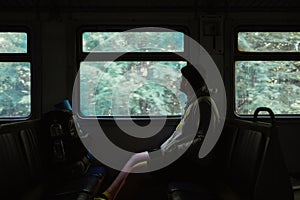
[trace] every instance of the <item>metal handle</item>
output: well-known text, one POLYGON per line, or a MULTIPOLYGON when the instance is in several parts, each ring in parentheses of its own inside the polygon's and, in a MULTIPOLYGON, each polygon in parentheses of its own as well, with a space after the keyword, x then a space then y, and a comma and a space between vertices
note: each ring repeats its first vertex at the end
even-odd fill
POLYGON ((256 109, 254 113, 254 121, 257 121, 257 119, 259 112, 264 111, 268 112, 270 116, 271 120, 271 123, 274 124, 275 120, 275 116, 273 112, 270 108, 266 107, 260 107, 256 109))

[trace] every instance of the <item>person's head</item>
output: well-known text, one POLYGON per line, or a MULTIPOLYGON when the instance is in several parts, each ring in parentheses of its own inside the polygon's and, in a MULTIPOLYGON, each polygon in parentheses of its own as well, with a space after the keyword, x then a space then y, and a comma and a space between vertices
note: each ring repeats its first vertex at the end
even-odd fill
POLYGON ((207 88, 204 79, 195 67, 189 63, 187 63, 187 65, 181 69, 182 79, 180 87, 181 91, 182 91, 188 95, 190 95, 194 93, 198 94, 196 93, 202 92, 202 94, 207 93, 207 88))

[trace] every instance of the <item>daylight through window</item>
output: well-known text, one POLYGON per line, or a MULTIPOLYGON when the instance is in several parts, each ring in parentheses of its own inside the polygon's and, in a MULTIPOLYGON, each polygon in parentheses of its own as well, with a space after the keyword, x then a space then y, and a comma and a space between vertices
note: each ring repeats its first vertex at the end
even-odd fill
POLYGON ((239 32, 238 35, 238 50, 242 52, 299 52, 300 50, 300 32, 239 32))
POLYGON ((82 51, 85 52, 147 52, 184 52, 184 34, 180 32, 84 32, 82 36, 82 51))
POLYGON ((30 72, 31 65, 28 60, 27 39, 27 33, 13 32, 0 32, 0 55, 2 55, 0 62, 0 83, 0 118, 19 118, 28 117, 31 112, 31 70, 30 72), (12 61, 16 59, 16 58, 21 61, 12 61))
POLYGON ((248 115, 253 114, 256 108, 264 106, 272 109, 275 114, 284 115, 295 115, 300 114, 300 102, 299 98, 300 92, 300 61, 296 58, 300 55, 291 54, 291 52, 297 52, 300 39, 300 32, 238 32, 238 50, 242 51, 238 57, 244 60, 235 60, 235 112, 239 115, 248 115), (292 60, 286 60, 287 54, 292 60), (259 54, 263 52, 269 54, 259 54), (270 57, 275 60, 269 60, 270 57))
POLYGON ((80 109, 83 116, 118 116, 122 117, 131 116, 141 117, 150 116, 177 116, 181 115, 186 101, 185 96, 179 89, 181 77, 180 69, 186 65, 186 61, 180 61, 175 54, 170 57, 170 52, 184 52, 184 34, 179 32, 84 32, 82 35, 82 53, 90 52, 99 55, 95 61, 87 61, 83 59, 80 64, 80 109), (126 52, 120 61, 101 60, 103 53, 111 53, 126 52), (167 58, 164 60, 156 61, 147 59, 147 55, 151 55, 151 53, 159 53, 161 58, 167 58), (168 58, 164 55, 168 52, 168 58), (127 60, 128 54, 131 59, 127 60))

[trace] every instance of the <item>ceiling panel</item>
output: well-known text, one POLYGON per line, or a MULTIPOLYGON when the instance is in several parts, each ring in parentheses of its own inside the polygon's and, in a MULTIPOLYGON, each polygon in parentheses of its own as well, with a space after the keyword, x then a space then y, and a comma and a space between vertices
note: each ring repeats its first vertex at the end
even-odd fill
POLYGON ((231 9, 246 8, 273 8, 278 9, 287 8, 298 8, 300 5, 300 0, 154 0, 89 0, 79 0, 75 1, 69 0, 0 0, 0 9, 11 8, 40 8, 38 7, 47 8, 51 8, 55 7, 62 8, 74 8, 78 9, 83 8, 98 9, 96 8, 116 7, 133 8, 142 7, 149 8, 153 7, 155 8, 159 7, 164 8, 195 8, 195 7, 212 9, 215 8, 231 9))

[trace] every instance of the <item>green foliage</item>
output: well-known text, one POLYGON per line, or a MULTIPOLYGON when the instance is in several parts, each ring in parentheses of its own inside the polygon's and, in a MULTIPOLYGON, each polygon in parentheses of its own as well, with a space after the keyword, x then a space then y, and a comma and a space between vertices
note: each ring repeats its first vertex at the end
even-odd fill
POLYGON ((253 52, 296 52, 300 51, 300 32, 240 32, 238 35, 238 47, 240 51, 253 52))
MULTIPOLYGON (((179 90, 180 70, 187 62, 136 62, 82 62, 80 70, 81 112, 85 115, 89 116, 93 115, 102 116, 136 116, 159 115, 180 115, 185 101, 183 95, 179 90)), ((86 32, 82 34, 83 52, 182 52, 184 47, 183 33, 177 32, 86 32)))
POLYGON ((31 109, 31 95, 30 90, 31 92, 30 86, 31 82, 30 76, 31 78, 30 69, 30 63, 20 62, 0 62, 0 75, 1 73, 0 80, 0 117, 26 117, 30 115, 31 109))
POLYGON ((82 62, 80 70, 80 94, 81 110, 83 114, 89 116, 93 115, 102 116, 137 116, 160 115, 180 115, 185 102, 182 92, 179 91, 180 73, 180 69, 187 64, 184 62, 155 62, 136 61, 132 62, 82 62))
MULTIPOLYGON (((235 96, 236 112, 239 114, 253 114, 256 108, 262 106, 270 107, 277 114, 300 114, 300 102, 299 98, 300 90, 300 61, 237 61, 235 67, 235 96)), ((251 52, 298 52, 300 49, 300 32, 240 32, 238 35, 238 47, 240 51, 251 52)))
MULTIPOLYGON (((31 82, 30 63, 24 62, 0 62, 0 117, 26 117, 30 115, 31 109, 31 91, 30 86, 31 82)), ((7 32, 0 32, 0 53, 27 53, 27 33, 7 32)))
POLYGON ((8 32, 0 32, 0 53, 27 53, 27 35, 26 33, 8 32))
POLYGON ((292 61, 236 61, 235 71, 236 77, 235 76, 236 112, 239 114, 253 114, 256 108, 263 106, 270 107, 277 114, 300 114, 300 103, 299 99, 300 91, 300 62, 292 61))
POLYGON ((83 36, 83 51, 86 52, 182 52, 184 47, 183 42, 183 33, 177 32, 84 32, 82 38, 83 36))

